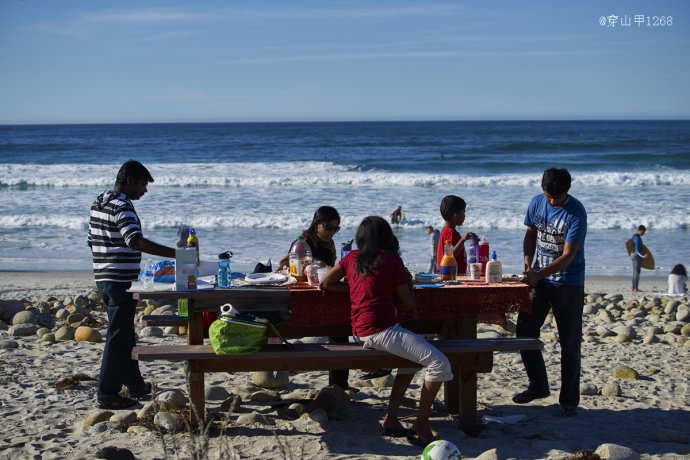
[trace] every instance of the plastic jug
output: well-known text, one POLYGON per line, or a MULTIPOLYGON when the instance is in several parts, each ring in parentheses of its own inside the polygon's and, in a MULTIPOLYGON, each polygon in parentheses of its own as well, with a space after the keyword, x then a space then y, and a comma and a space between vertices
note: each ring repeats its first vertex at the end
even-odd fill
POLYGON ((457 262, 453 254, 453 246, 451 240, 446 240, 444 243, 444 254, 441 262, 439 271, 441 276, 441 281, 455 281, 457 274, 457 262))
POLYGON ((296 279, 298 284, 307 284, 308 280, 304 270, 312 261, 312 254, 309 246, 302 235, 300 235, 292 246, 290 252, 289 258, 290 274, 292 276, 296 279))

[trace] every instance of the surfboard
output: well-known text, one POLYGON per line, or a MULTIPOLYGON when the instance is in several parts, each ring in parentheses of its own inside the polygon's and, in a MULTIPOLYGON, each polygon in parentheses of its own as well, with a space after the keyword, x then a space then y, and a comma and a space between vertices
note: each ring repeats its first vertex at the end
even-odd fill
MULTIPOLYGON (((645 246, 643 244, 641 248, 643 253, 647 254, 647 257, 642 260, 642 268, 650 270, 654 270, 655 264, 653 256, 650 250, 645 246)), ((634 252, 634 244, 632 239, 626 240, 626 249, 629 256, 634 252)))

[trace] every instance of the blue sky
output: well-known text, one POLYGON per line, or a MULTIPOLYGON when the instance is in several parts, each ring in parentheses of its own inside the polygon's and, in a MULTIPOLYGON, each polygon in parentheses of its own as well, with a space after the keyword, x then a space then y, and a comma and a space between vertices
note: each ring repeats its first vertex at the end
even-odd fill
POLYGON ((627 119, 690 118, 690 1, 579 0, 517 1, 197 1, 72 1, 2 0, 0 4, 0 124, 24 123, 254 121, 589 119, 627 119), (643 24, 620 25, 626 16, 644 18, 643 24), (609 16, 619 16, 610 28, 609 16))

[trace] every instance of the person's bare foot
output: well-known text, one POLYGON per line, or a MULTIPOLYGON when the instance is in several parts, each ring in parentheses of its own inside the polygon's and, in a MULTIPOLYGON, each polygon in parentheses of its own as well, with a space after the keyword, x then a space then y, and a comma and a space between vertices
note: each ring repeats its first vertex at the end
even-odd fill
POLYGON ((383 431, 383 435, 386 436, 403 437, 407 435, 409 431, 402 425, 398 418, 390 417, 386 416, 381 424, 383 431))
POLYGON ((633 288, 632 291, 633 292, 642 292, 641 290, 633 288))
POLYGON ((415 421, 412 426, 412 430, 423 444, 426 445, 432 442, 435 438, 433 433, 430 428, 429 424, 421 424, 415 421))

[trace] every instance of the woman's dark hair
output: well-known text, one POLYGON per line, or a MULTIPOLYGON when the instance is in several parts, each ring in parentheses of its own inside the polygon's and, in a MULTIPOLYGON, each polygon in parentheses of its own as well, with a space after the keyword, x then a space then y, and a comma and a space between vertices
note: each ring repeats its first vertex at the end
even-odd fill
POLYGON ((399 243, 390 226, 386 220, 379 216, 367 216, 361 223, 356 233, 355 240, 360 252, 356 264, 357 272, 365 276, 373 271, 378 265, 378 259, 381 252, 386 251, 396 254, 399 254, 399 243))
POLYGON ((144 179, 148 182, 154 182, 154 180, 147 168, 143 166, 140 162, 133 160, 129 160, 123 164, 118 172, 115 183, 116 186, 126 185, 128 176, 132 176, 135 180, 144 179))
POLYGON ((544 171, 542 179, 542 189, 550 195, 557 197, 562 195, 568 192, 571 186, 571 177, 568 171, 564 169, 551 168, 544 171))
POLYGON ((687 276, 686 268, 681 264, 676 264, 671 271, 671 274, 687 276))
POLYGON ((319 224, 328 222, 332 220, 338 220, 338 223, 340 223, 340 218, 339 214, 335 208, 330 206, 323 206, 318 208, 313 217, 312 223, 309 227, 304 233, 306 235, 312 235, 316 234, 316 231, 319 224))

